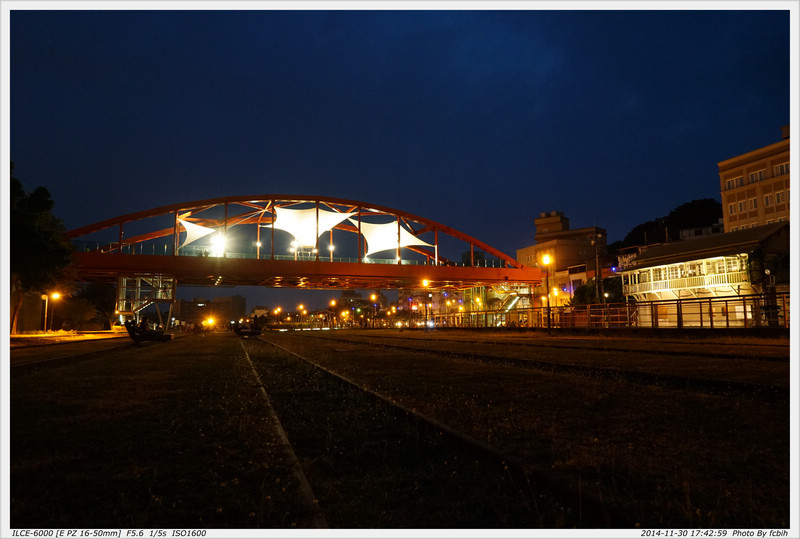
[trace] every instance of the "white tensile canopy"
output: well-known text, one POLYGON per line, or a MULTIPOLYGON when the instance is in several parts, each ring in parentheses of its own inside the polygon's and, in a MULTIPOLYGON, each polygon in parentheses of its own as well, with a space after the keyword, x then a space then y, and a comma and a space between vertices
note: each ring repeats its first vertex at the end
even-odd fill
MULTIPOLYGON (((398 221, 380 224, 370 223, 362 221, 360 224, 362 235, 366 238, 368 249, 365 257, 381 251, 414 245, 422 245, 432 247, 432 245, 415 236, 403 227, 398 225, 398 221), (398 239, 398 228, 400 234, 398 239)), ((358 222, 350 221, 354 226, 358 226, 358 222)))
MULTIPOLYGON (((270 225, 261 225, 286 231, 295 238, 298 247, 316 247, 318 236, 329 231, 343 221, 348 220, 353 226, 358 227, 359 223, 350 218, 357 213, 349 212, 338 212, 317 208, 297 209, 277 207, 275 211, 275 221, 270 225)), ((416 245, 432 247, 434 246, 414 235, 396 221, 378 224, 361 221, 359 229, 366 240, 368 249, 364 256, 368 256, 383 251, 416 245)), ((186 231, 186 238, 180 248, 217 231, 215 229, 201 226, 179 218, 179 221, 186 231)))
POLYGON ((276 217, 272 225, 263 225, 267 227, 271 226, 277 229, 284 230, 293 236, 297 242, 299 247, 315 247, 317 243, 317 238, 354 214, 346 212, 335 212, 319 208, 296 209, 276 207, 275 212, 276 217))
POLYGON ((184 241, 181 245, 181 248, 199 239, 215 232, 215 229, 201 226, 181 219, 179 219, 180 224, 186 229, 186 237, 184 241))

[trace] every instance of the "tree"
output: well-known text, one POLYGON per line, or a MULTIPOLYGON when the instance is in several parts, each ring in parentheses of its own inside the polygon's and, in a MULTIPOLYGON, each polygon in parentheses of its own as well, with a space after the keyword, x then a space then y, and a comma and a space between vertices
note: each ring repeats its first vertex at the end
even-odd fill
POLYGON ((65 300, 62 306, 60 306, 57 315, 55 309, 53 312, 53 322, 60 321, 58 326, 53 325, 53 328, 66 326, 66 329, 71 329, 84 330, 84 323, 92 320, 96 318, 98 312, 94 305, 86 298, 73 296, 65 300))
POLYGON ((81 287, 74 295, 76 298, 83 298, 92 304, 105 320, 104 329, 110 329, 115 317, 116 295, 116 290, 113 285, 104 283, 90 283, 81 287))
MULTIPOLYGON (((591 280, 574 289, 573 295, 568 304, 572 306, 579 305, 596 304, 604 302, 597 298, 595 280, 591 280)), ((606 303, 617 303, 624 301, 622 293, 622 283, 619 277, 603 278, 603 290, 609 296, 604 299, 606 303)))
POLYGON ((608 253, 617 253, 621 248, 658 243, 665 243, 678 240, 680 236, 680 230, 715 225, 722 216, 722 207, 719 201, 710 198, 693 200, 676 207, 666 216, 657 218, 637 225, 628 233, 622 241, 618 241, 608 245, 608 253))
POLYGON ((11 333, 17 333, 17 318, 26 292, 39 290, 43 291, 59 282, 71 281, 70 276, 72 247, 62 222, 51 214, 54 203, 48 190, 42 186, 38 187, 30 194, 26 193, 20 181, 13 177, 14 166, 11 162, 11 179, 9 203, 10 230, 12 240, 10 244, 10 266, 11 298, 13 309, 11 324, 11 333))

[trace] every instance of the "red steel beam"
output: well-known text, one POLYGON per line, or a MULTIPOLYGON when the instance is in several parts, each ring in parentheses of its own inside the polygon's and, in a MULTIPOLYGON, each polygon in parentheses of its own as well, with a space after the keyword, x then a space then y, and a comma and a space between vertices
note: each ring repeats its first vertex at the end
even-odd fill
POLYGON ((114 282, 119 275, 129 276, 151 274, 171 275, 182 285, 234 285, 320 289, 329 288, 423 288, 422 280, 427 280, 430 288, 464 288, 510 282, 541 283, 542 271, 535 267, 495 268, 434 265, 408 265, 346 262, 238 259, 217 257, 201 257, 100 253, 95 251, 74 253, 74 257, 80 280, 114 282))
MULTIPOLYGON (((169 205, 117 217, 69 231, 68 236, 73 239, 108 228, 130 222, 176 212, 189 211, 193 214, 221 205, 237 204, 251 208, 263 209, 258 203, 267 203, 263 208, 269 207, 272 201, 279 202, 278 206, 302 203, 312 203, 359 208, 367 212, 397 216, 398 219, 413 220, 425 226, 415 234, 419 234, 423 231, 437 230, 470 244, 472 250, 475 246, 505 262, 510 267, 522 268, 524 266, 508 255, 472 237, 440 223, 399 210, 377 205, 339 198, 292 195, 258 195, 248 196, 224 197, 169 205)), ((142 235, 142 237, 151 237, 164 231, 142 235)))

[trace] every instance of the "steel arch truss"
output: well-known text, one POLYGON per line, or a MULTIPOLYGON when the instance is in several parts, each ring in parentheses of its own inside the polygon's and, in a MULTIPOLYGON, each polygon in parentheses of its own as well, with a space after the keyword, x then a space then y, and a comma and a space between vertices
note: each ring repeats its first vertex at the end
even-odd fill
POLYGON ((437 222, 399 210, 352 200, 291 195, 262 195, 242 197, 225 197, 170 205, 125 215, 72 230, 68 234, 78 248, 75 257, 81 279, 115 281, 122 276, 166 276, 184 285, 248 285, 274 287, 330 288, 464 288, 510 282, 539 283, 542 275, 538 269, 522 265, 513 258, 470 236, 437 222), (298 215, 302 212, 315 229, 311 240, 296 241, 299 233, 281 222, 279 215, 298 215), (379 242, 369 235, 379 228, 385 233, 381 259, 375 251, 379 242), (461 251, 462 260, 443 254, 453 251, 452 246, 459 243, 468 246, 468 251, 461 251), (385 243, 386 231, 393 233, 396 228, 397 242, 385 243), (346 248, 334 247, 334 231, 346 248), (487 267, 483 253, 494 258, 493 267, 487 267), (225 245, 226 238, 236 240, 225 245))

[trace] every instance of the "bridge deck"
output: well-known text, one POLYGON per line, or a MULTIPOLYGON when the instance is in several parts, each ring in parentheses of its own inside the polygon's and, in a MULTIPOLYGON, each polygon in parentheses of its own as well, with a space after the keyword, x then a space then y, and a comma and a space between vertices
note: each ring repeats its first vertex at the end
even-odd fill
POLYGON ((209 285, 320 288, 423 288, 422 281, 427 279, 429 288, 464 288, 510 282, 541 283, 541 270, 532 267, 496 268, 443 265, 417 265, 346 262, 238 259, 234 258, 115 254, 92 252, 79 252, 74 255, 80 271, 79 278, 87 280, 115 282, 119 275, 170 275, 183 285, 209 285))

